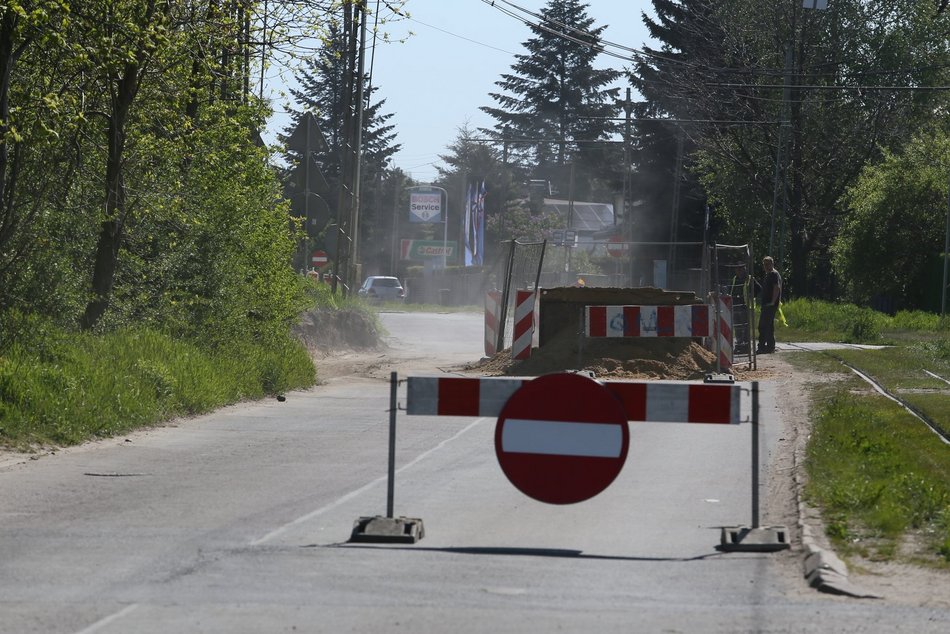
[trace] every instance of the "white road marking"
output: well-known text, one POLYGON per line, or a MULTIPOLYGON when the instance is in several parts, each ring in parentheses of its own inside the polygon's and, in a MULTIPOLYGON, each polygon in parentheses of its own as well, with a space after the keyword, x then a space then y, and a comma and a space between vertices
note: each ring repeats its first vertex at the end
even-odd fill
POLYGON ((79 634, 92 634, 99 631, 106 626, 130 613, 140 606, 137 604, 130 604, 121 610, 100 620, 84 629, 76 633, 79 634))
MULTIPOLYGON (((262 537, 250 543, 251 546, 259 546, 284 533, 295 526, 320 516, 338 507, 381 483, 386 482, 388 474, 377 478, 363 486, 342 496, 334 501, 275 529, 262 537)), ((405 465, 395 471, 396 475, 417 464, 433 453, 460 437, 476 425, 489 418, 482 417, 476 420, 451 437, 441 442, 434 447, 424 452, 405 465)))

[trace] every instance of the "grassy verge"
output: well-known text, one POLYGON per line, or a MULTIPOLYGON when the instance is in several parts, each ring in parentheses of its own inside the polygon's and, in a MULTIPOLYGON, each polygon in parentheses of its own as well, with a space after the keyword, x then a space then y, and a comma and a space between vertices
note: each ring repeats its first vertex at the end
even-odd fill
POLYGON ((935 341, 890 347, 873 351, 841 350, 833 352, 836 356, 859 368, 888 390, 913 406, 929 418, 944 431, 950 432, 950 385, 934 375, 950 382, 950 338, 935 341))
POLYGON ((176 416, 203 413, 234 402, 312 385, 315 380, 315 369, 305 348, 289 338, 266 346, 251 342, 234 342, 225 349, 207 350, 193 342, 179 341, 163 333, 142 329, 127 329, 103 335, 66 332, 40 317, 20 317, 17 337, 4 340, 0 353, 0 445, 21 449, 43 444, 66 445, 76 444, 92 438, 109 436, 160 422, 176 416))
POLYGON ((805 299, 797 299, 781 306, 788 323, 787 327, 777 325, 776 336, 781 341, 821 341, 876 344, 894 344, 945 338, 950 334, 950 318, 941 319, 938 315, 919 311, 902 311, 893 316, 850 304, 841 304, 805 299))
MULTIPOLYGON (((841 554, 888 560, 907 560, 950 569, 950 449, 931 431, 900 406, 870 390, 866 383, 849 373, 841 380, 824 383, 814 394, 814 425, 807 449, 808 484, 805 496, 823 511, 828 534, 841 554)), ((913 345, 880 351, 846 351, 849 362, 871 373, 889 387, 927 385, 916 376, 921 373, 921 360, 913 345)), ((841 372, 843 368, 826 355, 788 355, 822 372, 841 372)), ((927 405, 927 413, 943 414, 950 399, 945 393, 935 393, 927 405)))

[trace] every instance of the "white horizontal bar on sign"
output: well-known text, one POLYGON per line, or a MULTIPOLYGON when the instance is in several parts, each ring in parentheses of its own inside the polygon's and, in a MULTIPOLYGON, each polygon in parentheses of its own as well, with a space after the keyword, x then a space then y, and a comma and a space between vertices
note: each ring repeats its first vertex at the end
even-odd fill
POLYGON ((614 424, 551 421, 520 419, 505 419, 502 434, 502 450, 506 452, 551 455, 616 458, 620 456, 622 445, 622 427, 614 424))

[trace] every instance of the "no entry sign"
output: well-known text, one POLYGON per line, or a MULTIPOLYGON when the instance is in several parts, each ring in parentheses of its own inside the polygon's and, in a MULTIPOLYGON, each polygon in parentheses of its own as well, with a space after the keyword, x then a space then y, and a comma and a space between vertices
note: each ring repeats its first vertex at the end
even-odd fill
POLYGON ((628 245, 623 240, 622 236, 612 236, 608 241, 606 247, 609 255, 615 257, 622 257, 626 255, 628 250, 628 245))
POLYGON ((326 252, 322 250, 317 250, 312 253, 311 260, 313 267, 319 267, 325 265, 328 261, 328 256, 326 252))
POLYGON ((628 452, 629 436, 626 413, 620 401, 603 386, 590 378, 573 374, 554 374, 543 376, 526 383, 511 396, 500 413, 495 430, 495 451, 502 470, 515 487, 533 499, 552 504, 569 504, 583 501, 595 496, 612 483, 622 468, 628 452))

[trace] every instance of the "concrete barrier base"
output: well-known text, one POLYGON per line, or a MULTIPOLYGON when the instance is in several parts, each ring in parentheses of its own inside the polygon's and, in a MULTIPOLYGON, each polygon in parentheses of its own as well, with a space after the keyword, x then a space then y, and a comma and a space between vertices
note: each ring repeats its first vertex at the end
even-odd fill
POLYGON ((788 528, 783 526, 758 527, 754 528, 742 526, 736 527, 722 527, 720 550, 731 552, 774 552, 790 548, 788 528))
POLYGON ((362 517, 355 521, 349 542, 361 543, 414 543, 422 539, 424 535, 423 520, 418 518, 373 516, 374 517, 362 517))

